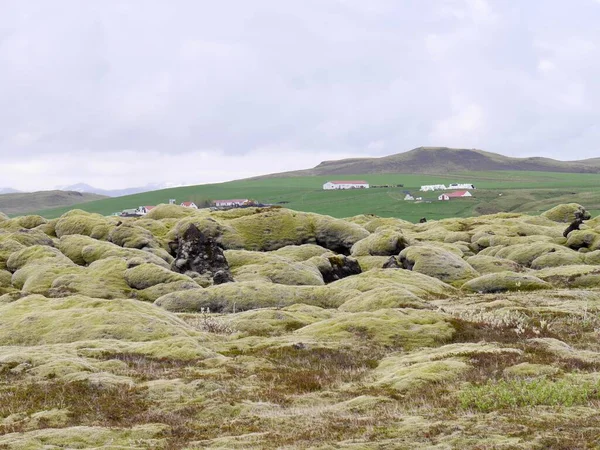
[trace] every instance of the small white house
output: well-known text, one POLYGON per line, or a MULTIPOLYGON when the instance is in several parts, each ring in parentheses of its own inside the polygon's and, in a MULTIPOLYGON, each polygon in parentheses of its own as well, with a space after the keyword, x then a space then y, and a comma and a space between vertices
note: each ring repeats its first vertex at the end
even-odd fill
POLYGON ((141 215, 145 215, 152 210, 155 206, 140 206, 135 210, 137 214, 141 215))
POLYGON ((229 199, 225 200, 215 200, 214 202, 215 206, 220 207, 239 207, 249 203, 249 199, 229 199))
POLYGON ((463 198, 472 197, 472 194, 468 191, 456 191, 451 193, 445 194, 441 194, 438 198, 438 200, 449 200, 452 198, 463 198))
POLYGON ((427 191, 446 190, 446 186, 443 184, 437 184, 435 185, 425 185, 421 186, 420 191, 427 192, 427 191))
POLYGON ((438 200, 442 201, 446 201, 450 200, 450 197, 446 194, 440 194, 442 195, 438 196, 438 200))
POLYGON ((413 201, 416 199, 410 194, 406 194, 406 196, 404 198, 405 201, 413 201))
POLYGON ((356 181, 356 180, 340 180, 336 181, 329 181, 322 185, 324 190, 349 189, 365 189, 369 188, 369 183, 365 181, 361 180, 356 181))
POLYGON ((189 202, 182 202, 180 206, 188 208, 197 209, 198 209, 197 205, 193 202, 187 201, 189 202))

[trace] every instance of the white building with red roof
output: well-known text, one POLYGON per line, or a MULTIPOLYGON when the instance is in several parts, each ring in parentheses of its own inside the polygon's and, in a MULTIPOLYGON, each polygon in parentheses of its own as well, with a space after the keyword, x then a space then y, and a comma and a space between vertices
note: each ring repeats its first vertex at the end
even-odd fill
POLYGON ((197 205, 193 202, 189 201, 185 202, 182 202, 180 206, 188 208, 198 209, 197 205))
POLYGON ((369 183, 363 180, 338 180, 334 181, 329 181, 322 185, 324 190, 349 189, 362 189, 369 188, 369 183))
POLYGON ((438 198, 438 200, 449 200, 452 198, 461 198, 472 197, 472 194, 468 191, 456 191, 454 192, 441 194, 438 198))

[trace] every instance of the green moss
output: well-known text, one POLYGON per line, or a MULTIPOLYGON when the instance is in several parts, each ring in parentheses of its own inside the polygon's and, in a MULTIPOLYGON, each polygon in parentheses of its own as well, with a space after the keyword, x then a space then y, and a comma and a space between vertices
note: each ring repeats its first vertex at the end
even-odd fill
POLYGON ((51 288, 47 294, 52 297, 63 297, 75 294, 104 299, 125 298, 131 294, 131 289, 125 279, 125 273, 128 267, 126 260, 116 257, 112 257, 96 261, 83 270, 59 276, 52 283, 51 288))
POLYGON ((205 214, 196 213, 194 215, 180 219, 169 232, 166 237, 166 242, 174 241, 183 236, 191 224, 195 225, 204 235, 213 239, 227 248, 241 248, 242 244, 234 229, 228 224, 218 220, 205 214))
POLYGON ((582 209, 583 209, 582 205, 575 203, 570 203, 568 204, 562 204, 555 207, 543 213, 542 212, 542 216, 551 220, 557 222, 569 223, 574 221, 575 217, 574 213, 582 209))
POLYGON ((376 385, 389 387, 399 391, 408 391, 416 388, 420 388, 428 384, 453 381, 470 368, 469 364, 462 360, 456 359, 448 359, 446 360, 417 363, 406 367, 393 367, 393 363, 387 360, 383 361, 375 372, 381 377, 376 385))
POLYGON ((359 241, 352 246, 351 252, 352 256, 365 256, 369 255, 374 256, 386 256, 397 255, 402 249, 406 247, 407 243, 405 238, 401 232, 387 229, 383 229, 376 232, 359 241))
POLYGON ((12 433, 0 437, 0 445, 15 450, 25 450, 53 448, 110 449, 114 450, 123 449, 141 450, 164 445, 166 441, 163 437, 168 427, 162 424, 148 424, 127 428, 90 427, 80 426, 67 428, 35 430, 23 433, 12 433))
POLYGON ((196 210, 172 204, 159 204, 149 212, 145 217, 147 219, 159 220, 163 219, 172 218, 176 218, 178 219, 191 216, 195 214, 196 210))
POLYGON ((14 272, 31 262, 45 260, 50 260, 47 262, 61 262, 67 264, 71 262, 57 249, 52 247, 40 245, 35 245, 33 246, 24 248, 12 254, 9 258, 6 264, 8 270, 14 272))
POLYGON ((374 269, 378 269, 382 268, 385 263, 389 260, 389 256, 360 256, 356 257, 357 261, 358 261, 362 271, 368 271, 374 269))
POLYGON ((41 231, 37 229, 28 230, 23 229, 16 231, 6 237, 20 243, 25 246, 42 245, 46 245, 50 246, 54 245, 54 242, 51 237, 50 237, 41 231))
POLYGON ((404 308, 425 309, 430 307, 427 303, 414 294, 410 290, 398 287, 383 287, 370 290, 352 298, 339 307, 340 311, 354 312, 369 311, 376 311, 380 309, 395 308, 404 308))
POLYGON ((31 295, 11 303, 0 305, 0 345, 8 346, 12 345, 25 346, 106 339, 116 339, 124 341, 143 342, 155 341, 170 337, 192 337, 198 334, 190 327, 170 313, 147 303, 131 300, 104 300, 77 295, 58 299, 51 299, 38 295, 31 295))
POLYGON ((179 281, 195 284, 194 280, 187 276, 182 274, 176 273, 168 269, 149 263, 146 263, 127 269, 124 273, 125 280, 131 288, 138 289, 145 289, 154 286, 158 284, 178 282, 179 281))
POLYGON ((503 372, 504 376, 523 378, 531 378, 553 376, 560 373, 560 369, 549 365, 528 363, 526 362, 505 368, 503 372))
POLYGON ((271 253, 275 255, 280 256, 291 260, 300 262, 305 261, 311 258, 316 256, 320 256, 330 252, 330 251, 320 246, 313 244, 304 244, 302 245, 295 245, 283 247, 271 253))
POLYGON ((5 269, 7 260, 9 259, 12 254, 18 252, 24 248, 25 246, 15 240, 8 238, 2 239, 0 236, 0 269, 5 269))
POLYGON ((309 338, 319 341, 350 342, 359 346, 372 344, 408 350, 422 347, 435 346, 443 343, 451 339, 455 331, 451 324, 441 314, 429 311, 417 310, 400 310, 386 309, 373 312, 343 313, 331 319, 323 320, 298 330, 293 334, 300 338, 309 338))
POLYGON ((30 215, 28 216, 22 216, 15 219, 15 220, 21 228, 30 229, 37 227, 44 224, 48 222, 46 219, 38 215, 30 215))
POLYGON ((165 295, 175 292, 194 289, 198 289, 199 284, 196 280, 188 281, 180 280, 182 281, 177 281, 165 283, 161 283, 133 293, 132 296, 141 300, 152 302, 165 295))
POLYGON ((0 211, 0 222, 2 222, 10 219, 9 218, 6 214, 5 214, 0 211))
POLYGON ((556 244, 544 242, 539 242, 537 243, 512 245, 501 249, 496 252, 495 256, 501 258, 509 259, 525 267, 530 267, 533 261, 542 255, 548 253, 565 251, 565 248, 556 244))
POLYGON ((431 298, 439 298, 456 294, 458 291, 453 287, 435 278, 415 272, 402 269, 373 269, 373 270, 339 280, 329 285, 330 287, 353 290, 364 292, 383 287, 405 289, 411 292, 420 298, 426 299, 431 298))
POLYGON ((121 247, 141 249, 152 244, 158 246, 151 232, 141 227, 129 223, 125 223, 112 229, 109 234, 108 240, 121 247))
POLYGON ((89 213, 81 210, 76 209, 68 212, 61 216, 57 222, 55 228, 57 237, 77 234, 89 236, 96 239, 107 240, 111 227, 110 222, 101 215, 89 213))
POLYGON ((532 261, 531 268, 537 270, 545 268, 562 266, 573 265, 580 265, 585 263, 585 259, 583 254, 572 251, 563 251, 559 252, 553 252, 544 254, 532 261))
POLYGON ((591 288, 600 286, 600 266, 578 265, 568 265, 568 266, 545 268, 536 272, 536 276, 556 287, 567 288, 591 288))
POLYGON ((360 226, 340 219, 335 219, 329 216, 315 215, 311 215, 314 222, 314 231, 317 244, 338 253, 349 253, 354 244, 363 239, 369 236, 369 232, 360 226))
POLYGON ((337 308, 356 292, 323 286, 289 286, 271 283, 259 282, 238 282, 212 286, 208 288, 177 292, 165 295, 156 300, 155 304, 173 312, 196 312, 208 307, 212 312, 222 312, 243 311, 260 308, 271 307, 283 307, 298 303, 312 305, 327 308, 337 308))
POLYGON ((572 231, 568 236, 566 245, 570 248, 576 250, 583 248, 589 249, 593 251, 600 249, 600 233, 594 230, 589 229, 580 230, 572 231))
POLYGON ((424 246, 412 246, 405 249, 400 253, 400 258, 404 258, 413 266, 412 270, 438 279, 448 283, 459 285, 470 279, 477 277, 480 274, 465 261, 452 252, 435 247, 422 245, 424 246))
MULTIPOLYGON (((315 310, 304 311, 300 309, 294 310, 289 310, 286 308, 280 310, 264 309, 244 312, 233 315, 227 318, 232 328, 246 336, 276 336, 288 333, 305 326, 326 319, 330 318, 335 314, 330 310, 326 310, 321 308, 311 307, 315 310)), ((299 306, 308 306, 306 305, 296 305, 299 306)))
POLYGON ((462 286, 462 290, 467 292, 490 293, 513 291, 527 291, 543 289, 550 289, 552 285, 535 276, 521 273, 507 272, 487 274, 469 281, 462 286))
POLYGON ((477 271, 482 274, 494 273, 507 271, 516 272, 520 272, 524 268, 514 261, 496 257, 478 254, 467 258, 466 261, 477 271))

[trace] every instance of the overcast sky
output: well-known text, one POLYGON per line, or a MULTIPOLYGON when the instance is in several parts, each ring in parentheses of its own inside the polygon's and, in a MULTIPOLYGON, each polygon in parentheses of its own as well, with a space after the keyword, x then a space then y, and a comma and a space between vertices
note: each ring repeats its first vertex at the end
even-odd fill
POLYGON ((187 0, 0 0, 0 188, 41 189, 83 181, 101 188, 119 188, 161 182, 197 184, 314 166, 323 160, 355 156, 383 156, 427 145, 477 148, 514 156, 546 156, 561 159, 600 158, 600 0, 187 0))

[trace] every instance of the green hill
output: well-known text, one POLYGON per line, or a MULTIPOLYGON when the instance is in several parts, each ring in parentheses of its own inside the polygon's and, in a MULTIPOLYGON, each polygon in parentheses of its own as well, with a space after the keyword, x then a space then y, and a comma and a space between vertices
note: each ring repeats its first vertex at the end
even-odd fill
POLYGON ((66 207, 68 210, 73 205, 100 199, 107 198, 104 196, 95 194, 76 192, 78 191, 67 191, 53 190, 51 191, 41 191, 29 193, 13 193, 0 195, 0 211, 9 215, 17 215, 45 208, 66 207))
MULTIPOLYGON (((414 222, 420 218, 437 219, 449 217, 462 217, 504 211, 538 213, 560 203, 579 202, 592 211, 600 211, 600 174, 575 174, 550 172, 494 171, 490 172, 463 172, 443 175, 411 174, 357 174, 341 177, 349 179, 364 179, 375 185, 405 185, 398 188, 379 188, 338 191, 323 191, 322 186, 331 176, 277 177, 234 181, 225 183, 190 186, 156 191, 115 198, 108 198, 78 205, 77 208, 106 215, 143 205, 154 205, 167 202, 174 197, 178 203, 190 200, 200 205, 217 199, 240 198, 251 198, 263 203, 280 204, 292 209, 343 217, 366 213, 370 213, 385 217, 400 217, 414 222), (439 193, 419 193, 419 187, 424 184, 442 183, 447 184, 452 182, 474 183, 477 187, 473 198, 441 202, 436 199, 439 193), (405 191, 423 196, 423 203, 404 201, 405 191)), ((49 218, 57 217, 73 207, 64 207, 35 212, 49 218)))

